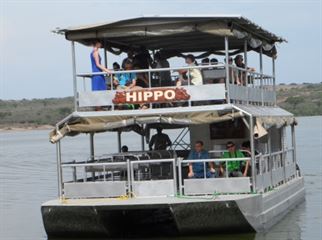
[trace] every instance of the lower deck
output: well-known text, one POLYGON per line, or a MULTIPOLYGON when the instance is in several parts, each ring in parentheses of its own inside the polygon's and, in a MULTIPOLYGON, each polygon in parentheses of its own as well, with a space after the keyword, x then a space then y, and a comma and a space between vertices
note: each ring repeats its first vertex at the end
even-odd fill
POLYGON ((46 231, 49 236, 94 236, 117 237, 172 236, 227 232, 247 232, 264 231, 276 223, 293 208, 304 200, 304 182, 302 176, 280 186, 274 190, 263 194, 232 194, 208 196, 197 196, 133 198, 119 198, 109 199, 105 198, 53 200, 43 204, 42 213, 46 231))

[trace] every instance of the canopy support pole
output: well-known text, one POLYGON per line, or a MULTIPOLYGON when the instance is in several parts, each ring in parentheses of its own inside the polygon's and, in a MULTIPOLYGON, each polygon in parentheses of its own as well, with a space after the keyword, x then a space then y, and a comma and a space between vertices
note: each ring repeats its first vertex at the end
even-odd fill
POLYGON ((72 59, 72 66, 73 80, 73 84, 74 100, 74 110, 77 111, 77 82, 76 69, 76 65, 75 48, 75 43, 73 40, 71 43, 72 59))
POLYGON ((62 199, 63 195, 63 180, 62 175, 61 158, 61 146, 60 139, 56 144, 56 150, 57 164, 57 168, 58 184, 58 195, 59 199, 62 199))
POLYGON ((229 105, 231 102, 230 97, 229 86, 230 82, 230 78, 229 71, 230 73, 229 64, 229 43, 228 38, 229 37, 225 36, 225 50, 226 66, 226 92, 227 90, 226 94, 227 100, 226 100, 229 105))
MULTIPOLYGON (((90 160, 93 161, 95 160, 94 143, 94 133, 90 133, 90 160)), ((95 181, 95 173, 93 170, 92 175, 92 180, 95 181)))
POLYGON ((120 154, 121 151, 121 133, 122 133, 119 129, 117 132, 118 146, 118 150, 120 154))
POLYGON ((141 147, 142 151, 145 151, 144 138, 144 136, 141 136, 141 147))
POLYGON ((94 160, 94 154, 95 156, 94 149, 94 133, 90 133, 90 159, 93 160, 94 160))
MULTIPOLYGON (((145 138, 144 140, 145 136, 144 134, 142 135, 141 136, 141 147, 142 151, 145 151, 145 138)), ((143 130, 143 125, 142 128, 143 130)))
POLYGON ((108 68, 108 64, 107 55, 107 50, 104 46, 104 63, 106 68, 108 68))
POLYGON ((248 73, 247 68, 248 64, 247 57, 247 39, 245 39, 244 42, 244 55, 245 71, 246 69, 245 76, 245 84, 247 88, 246 89, 246 100, 247 98, 246 102, 247 106, 249 104, 248 89, 248 73))
POLYGON ((276 77, 275 73, 276 75, 275 68, 275 58, 273 55, 272 60, 272 67, 273 83, 274 99, 274 106, 277 106, 276 89, 276 77))
POLYGON ((251 156, 251 161, 252 179, 252 188, 253 192, 256 192, 256 185, 255 181, 256 177, 255 178, 256 172, 256 167, 255 154, 254 137, 254 125, 253 116, 251 115, 249 115, 250 120, 249 118, 250 134, 250 138, 251 156))
POLYGON ((261 105, 264 106, 264 92, 263 77, 263 55, 262 46, 260 46, 260 55, 259 53, 260 60, 259 58, 260 62, 260 78, 261 94, 261 105))

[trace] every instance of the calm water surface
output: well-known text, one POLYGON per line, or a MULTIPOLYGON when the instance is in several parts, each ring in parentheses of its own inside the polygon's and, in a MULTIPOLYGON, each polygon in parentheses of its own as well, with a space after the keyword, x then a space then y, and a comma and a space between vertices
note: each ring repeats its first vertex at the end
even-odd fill
MULTIPOLYGON (((39 131, 13 132, 0 132, 0 240, 42 240, 47 239, 42 222, 40 210, 41 203, 56 197, 57 193, 56 161, 55 156, 55 145, 48 143, 48 131, 39 131)), ((248 234, 218 235, 205 237, 177 238, 184 240, 230 240, 234 239, 243 240, 268 240, 272 239, 287 240, 322 240, 322 117, 300 118, 296 133, 298 162, 305 177, 306 193, 306 201, 289 214, 266 234, 248 234)), ((80 158, 86 159, 89 151, 87 135, 74 138, 63 139, 63 158, 69 160, 80 158)), ((115 133, 96 135, 96 155, 117 150, 115 133)), ((127 134, 123 143, 128 145, 132 149, 139 149, 140 139, 133 135, 127 134)))

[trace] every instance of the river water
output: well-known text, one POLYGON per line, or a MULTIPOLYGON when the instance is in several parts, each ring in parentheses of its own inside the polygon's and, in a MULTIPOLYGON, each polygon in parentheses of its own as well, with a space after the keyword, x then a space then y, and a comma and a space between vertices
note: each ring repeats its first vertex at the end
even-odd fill
MULTIPOLYGON (((55 150, 55 145, 48 143, 48 131, 40 130, 35 131, 5 132, 0 132, 0 240, 34 240, 47 239, 42 222, 40 208, 42 203, 57 196, 57 184, 55 150)), ((296 129, 297 149, 298 162, 305 177, 306 201, 291 212, 285 218, 266 233, 249 234, 217 235, 205 237, 192 237, 178 238, 184 240, 231 240, 235 239, 242 240, 269 240, 273 239, 286 240, 322 240, 322 116, 319 117, 308 117, 298 118, 299 123, 296 129)), ((63 158, 70 160, 78 158, 87 158, 89 150, 88 136, 84 136, 63 139, 63 158)), ((116 150, 116 136, 110 133, 98 135, 96 141, 96 155, 116 150)), ((130 149, 139 149, 140 139, 128 133, 123 144, 129 145, 130 149)))

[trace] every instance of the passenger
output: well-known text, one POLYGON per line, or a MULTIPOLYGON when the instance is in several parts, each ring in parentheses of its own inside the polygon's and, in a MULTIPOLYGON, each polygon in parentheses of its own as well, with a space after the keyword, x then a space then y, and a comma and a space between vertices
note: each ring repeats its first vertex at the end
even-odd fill
MULTIPOLYGON (((194 85, 202 85, 203 83, 202 75, 200 70, 195 68, 194 69, 184 70, 179 70, 179 72, 181 76, 178 80, 176 85, 179 86, 188 84, 186 82, 188 81, 181 75, 185 74, 189 74, 188 80, 189 78, 190 78, 191 84, 194 85)), ((191 54, 190 54, 186 56, 186 60, 185 61, 188 65, 193 67, 198 65, 196 61, 194 56, 191 54)))
MULTIPOLYGON (((113 77, 113 82, 114 88, 116 88, 115 83, 117 83, 121 75, 121 73, 116 73, 118 74, 114 74, 113 77)), ((113 70, 115 71, 119 71, 121 70, 120 65, 116 62, 114 62, 113 65, 113 70)))
POLYGON ((209 65, 210 63, 210 59, 208 58, 204 58, 203 60, 202 58, 201 65, 209 65))
POLYGON ((213 65, 217 65, 218 63, 218 59, 214 58, 213 57, 210 61, 210 64, 213 65))
MULTIPOLYGON (((143 88, 147 88, 149 87, 149 83, 148 74, 144 72, 139 72, 141 73, 136 73, 136 86, 143 88)), ((142 69, 139 66, 135 66, 134 68, 135 70, 142 69)))
POLYGON ((140 50, 133 54, 133 64, 141 69, 149 69, 149 68, 152 63, 152 59, 150 55, 148 50, 146 48, 142 47, 140 50))
POLYGON ((124 153, 128 152, 128 146, 124 145, 123 145, 121 149, 121 152, 124 153))
MULTIPOLYGON (((110 73, 112 72, 101 64, 101 58, 99 54, 99 50, 102 46, 102 43, 99 41, 95 41, 93 45, 93 50, 90 55, 92 70, 93 73, 98 72, 103 72, 110 73)), ((107 88, 104 75, 95 75, 93 76, 92 77, 92 91, 108 90, 107 89, 107 88)))
POLYGON ((123 58, 122 65, 122 69, 125 69, 125 64, 127 61, 128 60, 132 61, 133 63, 134 53, 132 50, 130 50, 127 52, 127 56, 124 60, 123 58))
MULTIPOLYGON (((161 72, 157 72, 157 77, 158 83, 155 85, 163 87, 166 86, 171 86, 172 84, 171 74, 170 71, 159 71, 161 72)), ((157 52, 154 57, 155 61, 155 63, 153 67, 158 69, 159 68, 170 68, 170 65, 166 58, 163 57, 160 52, 157 52)))
POLYGON ((114 62, 113 65, 113 70, 116 71, 120 71, 120 65, 116 62, 114 62))
MULTIPOLYGON (((229 66, 229 71, 230 83, 237 84, 237 85, 241 85, 241 82, 238 76, 238 71, 235 71, 234 68, 230 67, 229 66)), ((228 64, 232 66, 233 66, 233 59, 234 58, 230 57, 229 58, 228 64)), ((226 63, 226 58, 225 61, 226 63)))
POLYGON ((163 133, 162 132, 162 128, 158 127, 157 130, 157 134, 153 135, 149 143, 149 148, 151 151, 154 144, 154 150, 166 150, 166 148, 172 145, 172 143, 168 135, 163 133))
MULTIPOLYGON (((246 67, 244 63, 243 64, 243 59, 242 54, 241 56, 240 54, 236 56, 234 60, 235 61, 235 65, 239 68, 241 68, 246 69, 246 67)), ((246 72, 239 70, 237 70, 237 72, 238 78, 239 78, 242 85, 246 85, 246 72)), ((251 71, 255 71, 255 69, 253 68, 248 67, 247 66, 247 70, 251 71)))
MULTIPOLYGON (((229 177, 240 177, 245 176, 247 175, 247 171, 241 172, 242 170, 242 166, 241 162, 243 161, 228 161, 227 164, 227 168, 229 173, 229 177)), ((223 158, 243 158, 245 157, 243 153, 239 150, 236 150, 236 147, 234 143, 230 141, 226 143, 226 146, 228 151, 223 153, 223 158)))
MULTIPOLYGON (((242 150, 244 155, 246 156, 244 157, 249 157, 250 159, 251 155, 251 152, 250 141, 246 141, 242 143, 242 145, 241 150, 242 150)), ((242 172, 246 172, 247 174, 247 176, 251 176, 251 161, 247 160, 245 165, 244 165, 242 170, 245 170, 242 172)), ((255 149, 255 156, 257 156, 259 154, 255 149)), ((257 171, 259 168, 259 166, 256 166, 257 171)))
MULTIPOLYGON (((188 157, 189 160, 208 159, 209 159, 209 155, 207 151, 203 149, 204 144, 201 140, 195 142, 194 150, 191 150, 188 157)), ((206 166, 207 165, 202 162, 198 162, 194 163, 189 163, 189 168, 188 177, 191 178, 204 178, 204 172, 205 174, 204 166, 206 166)), ((208 163, 209 169, 210 170, 206 170, 206 178, 215 177, 216 174, 217 176, 214 166, 215 165, 211 162, 208 163)))
MULTIPOLYGON (((114 81, 114 85, 115 85, 117 89, 133 90, 138 87, 136 87, 136 79, 137 77, 135 73, 121 73, 119 77, 119 79, 115 79, 114 81)), ((129 70, 133 70, 133 62, 129 57, 124 63, 124 70, 129 71, 129 70)))

